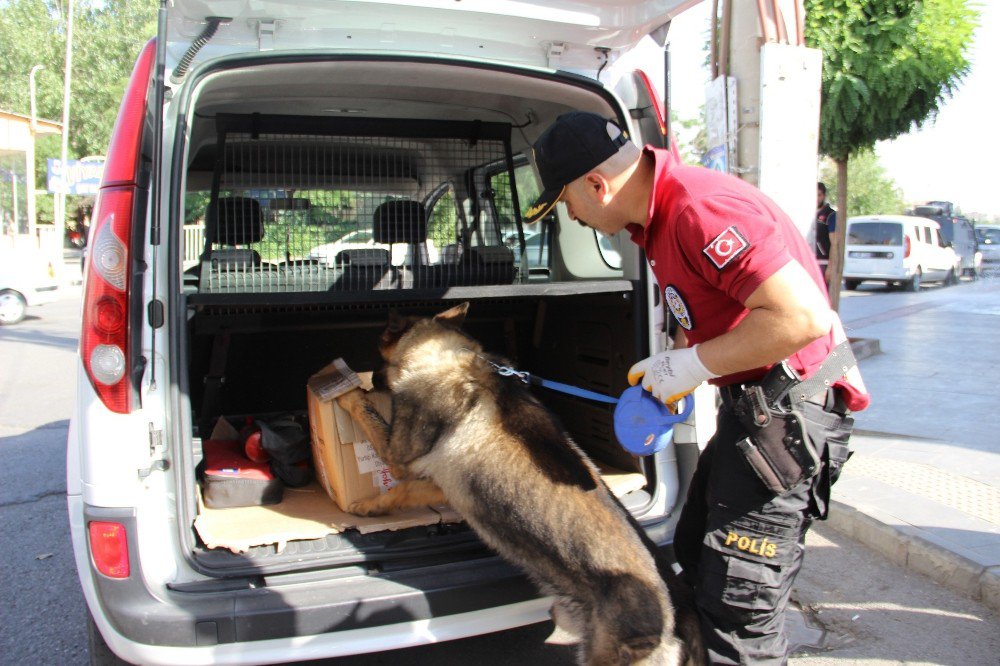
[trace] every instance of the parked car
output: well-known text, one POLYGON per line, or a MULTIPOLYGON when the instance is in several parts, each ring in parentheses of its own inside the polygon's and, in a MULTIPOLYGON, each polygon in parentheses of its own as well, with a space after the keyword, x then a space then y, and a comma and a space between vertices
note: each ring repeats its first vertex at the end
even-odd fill
POLYGON ((849 218, 845 250, 844 283, 846 288, 853 291, 865 280, 880 281, 895 286, 903 286, 911 291, 919 291, 922 282, 956 283, 961 271, 960 259, 952 247, 942 239, 938 223, 928 218, 912 216, 873 216, 849 218))
MULTIPOLYGON (((67 503, 76 566, 87 606, 91 662, 260 664, 360 654, 466 637, 548 620, 551 604, 521 571, 497 558, 462 521, 435 517, 431 525, 374 531, 349 528, 309 533, 274 505, 248 519, 239 509, 222 509, 221 524, 242 530, 241 540, 207 539, 200 470, 206 442, 225 433, 221 420, 273 414, 306 415, 306 380, 339 356, 359 372, 376 366, 376 343, 391 311, 428 315, 463 301, 472 302, 465 328, 488 349, 516 358, 520 369, 615 396, 625 390, 628 367, 663 348, 661 295, 637 247, 627 242, 607 261, 594 234, 555 208, 551 234, 529 236, 529 260, 548 267, 525 281, 504 238, 523 229, 518 209, 541 187, 528 157, 533 142, 560 114, 579 109, 617 120, 635 142, 666 146, 660 95, 620 55, 689 4, 689 0, 631 3, 629 11, 587 2, 587 12, 567 11, 565 2, 500 3, 486 15, 481 4, 177 0, 164 4, 163 71, 156 69, 157 42, 144 46, 128 83, 109 149, 89 243, 75 406, 67 441, 67 503), (373 238, 417 248, 431 238, 447 240, 451 261, 414 261, 412 255, 388 258, 373 238), (204 234, 186 241, 182 226, 192 200, 205 218, 204 234), (328 243, 327 231, 346 223, 358 231, 328 243)), ((674 429, 673 447, 638 461, 613 440, 612 409, 570 396, 541 395, 592 459, 632 479, 621 500, 657 546, 669 549, 686 486, 716 417, 707 403, 687 425, 674 429)))
MULTIPOLYGON (((544 236, 539 230, 526 230, 524 234, 525 246, 525 255, 527 259, 529 269, 547 269, 549 265, 549 249, 547 243, 543 243, 544 236)), ((515 265, 520 265, 521 249, 517 233, 511 233, 504 240, 504 244, 511 249, 514 255, 515 265)))
MULTIPOLYGON (((412 251, 412 247, 405 243, 397 243, 392 246, 375 242, 372 230, 368 229, 360 229, 348 233, 336 241, 318 246, 312 249, 309 254, 309 259, 317 260, 329 266, 334 266, 340 256, 342 261, 344 256, 339 254, 343 251, 350 250, 383 249, 391 252, 391 265, 400 266, 408 261, 408 253, 412 251)), ((423 262, 433 264, 439 262, 439 252, 432 240, 428 239, 423 244, 423 262)))
POLYGON ((995 263, 1000 261, 1000 225, 977 225, 975 229, 980 252, 982 252, 983 262, 995 263))
POLYGON ((54 260, 40 251, 34 250, 3 248, 0 252, 0 325, 8 325, 17 323, 24 319, 28 308, 45 304, 57 300, 60 294, 59 284, 54 260))

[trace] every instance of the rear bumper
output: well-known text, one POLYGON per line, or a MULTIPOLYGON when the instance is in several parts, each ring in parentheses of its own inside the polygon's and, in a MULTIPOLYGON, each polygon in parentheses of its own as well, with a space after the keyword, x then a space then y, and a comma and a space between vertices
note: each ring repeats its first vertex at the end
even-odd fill
POLYGON ((852 272, 845 269, 843 276, 844 279, 857 280, 870 280, 889 281, 906 280, 911 278, 913 274, 907 271, 894 271, 862 273, 858 272, 852 272))
POLYGON ((29 305, 41 305, 57 301, 62 296, 59 286, 48 286, 34 289, 29 296, 30 300, 29 305))
POLYGON ((1000 262, 1000 251, 982 251, 982 263, 995 263, 1000 262))
POLYGON ((422 645, 509 629, 546 620, 550 604, 519 570, 494 557, 370 574, 360 567, 269 577, 260 576, 235 579, 210 579, 194 584, 157 588, 145 582, 135 548, 136 523, 133 510, 86 507, 79 496, 68 496, 73 547, 84 595, 99 631, 115 653, 129 662, 147 664, 258 664, 334 657, 422 645), (128 534, 131 577, 115 581, 93 570, 86 535, 86 522, 94 519, 122 522, 128 534))

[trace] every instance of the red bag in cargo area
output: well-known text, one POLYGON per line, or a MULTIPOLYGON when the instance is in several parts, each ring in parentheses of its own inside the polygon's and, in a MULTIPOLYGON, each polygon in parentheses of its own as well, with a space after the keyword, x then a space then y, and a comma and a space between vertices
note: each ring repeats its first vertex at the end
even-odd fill
POLYGON ((203 459, 200 464, 204 504, 210 508, 228 508, 267 505, 279 503, 283 497, 283 482, 274 475, 268 462, 259 463, 251 460, 245 455, 243 442, 239 441, 206 440, 202 443, 203 459))

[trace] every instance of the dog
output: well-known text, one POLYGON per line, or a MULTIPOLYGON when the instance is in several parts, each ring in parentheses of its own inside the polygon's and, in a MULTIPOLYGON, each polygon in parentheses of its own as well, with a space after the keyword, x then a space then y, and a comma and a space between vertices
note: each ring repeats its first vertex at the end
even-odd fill
POLYGON ((386 422, 359 388, 337 398, 351 415, 400 483, 387 493, 351 506, 353 512, 371 515, 411 506, 450 502, 489 547, 528 573, 543 593, 556 598, 552 614, 558 630, 577 641, 577 662, 586 666, 700 664, 706 661, 697 630, 697 619, 687 612, 679 628, 686 641, 675 636, 675 618, 667 581, 679 582, 632 516, 610 492, 594 466, 558 423, 518 378, 498 375, 493 364, 506 365, 502 360, 485 354, 479 344, 460 330, 470 304, 464 303, 430 318, 392 316, 378 343, 384 365, 376 374, 376 385, 388 387, 392 400, 391 422, 386 422))

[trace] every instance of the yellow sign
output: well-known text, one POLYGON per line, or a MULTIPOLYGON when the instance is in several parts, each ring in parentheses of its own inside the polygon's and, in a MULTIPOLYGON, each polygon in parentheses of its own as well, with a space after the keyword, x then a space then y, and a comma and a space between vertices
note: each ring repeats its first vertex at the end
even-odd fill
POLYGON ((761 539, 758 544, 758 539, 740 535, 734 532, 729 532, 725 541, 725 545, 731 547, 734 545, 738 549, 752 554, 769 558, 775 557, 777 549, 777 545, 768 541, 766 538, 761 539))

